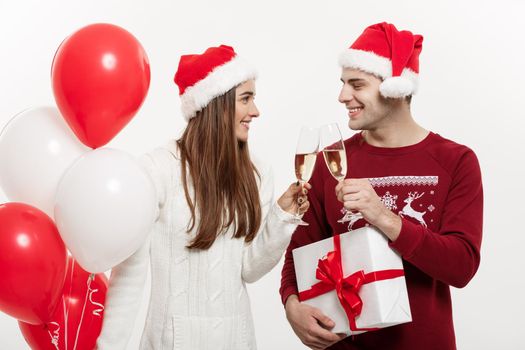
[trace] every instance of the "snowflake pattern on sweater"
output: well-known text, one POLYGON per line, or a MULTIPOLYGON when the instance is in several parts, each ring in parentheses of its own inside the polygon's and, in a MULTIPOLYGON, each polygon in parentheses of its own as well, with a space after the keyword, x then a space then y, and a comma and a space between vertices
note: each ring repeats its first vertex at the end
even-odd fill
MULTIPOLYGON (((410 218, 416 222, 427 227, 427 222, 434 222, 435 218, 431 214, 436 208, 433 201, 439 182, 439 176, 386 176, 388 177, 368 178, 370 183, 383 203, 388 209, 402 217, 410 218)), ((344 207, 340 210, 344 213, 344 207)), ((353 222, 357 224, 358 220, 353 222)), ((363 220, 361 216, 359 220, 363 220)))

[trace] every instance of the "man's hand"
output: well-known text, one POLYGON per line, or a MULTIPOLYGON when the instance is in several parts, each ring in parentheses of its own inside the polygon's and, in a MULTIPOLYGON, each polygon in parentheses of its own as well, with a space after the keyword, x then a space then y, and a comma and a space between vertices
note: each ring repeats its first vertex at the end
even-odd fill
POLYGON ((401 228, 401 219, 395 214, 385 207, 381 200, 367 179, 345 179, 336 186, 336 194, 339 201, 343 202, 344 207, 350 211, 357 211, 361 213, 366 221, 380 229, 391 241, 395 241, 399 235, 401 228))
POLYGON ((345 338, 347 335, 338 335, 328 330, 335 326, 334 322, 318 309, 309 305, 305 304, 299 302, 297 295, 292 295, 287 298, 285 309, 287 318, 292 328, 303 344, 314 350, 322 350, 345 338))

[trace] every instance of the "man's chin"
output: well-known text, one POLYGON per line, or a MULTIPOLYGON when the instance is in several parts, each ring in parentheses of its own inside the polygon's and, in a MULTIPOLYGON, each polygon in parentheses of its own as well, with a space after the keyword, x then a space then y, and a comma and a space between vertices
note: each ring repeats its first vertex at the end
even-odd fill
POLYGON ((348 122, 348 126, 351 130, 355 131, 359 131, 362 130, 362 125, 359 124, 361 123, 352 122, 354 121, 350 121, 348 122))

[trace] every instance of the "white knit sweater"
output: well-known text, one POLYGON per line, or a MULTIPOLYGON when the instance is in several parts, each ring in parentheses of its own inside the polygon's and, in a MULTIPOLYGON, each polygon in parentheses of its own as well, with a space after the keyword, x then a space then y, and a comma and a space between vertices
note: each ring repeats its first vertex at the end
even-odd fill
POLYGON ((186 229, 191 215, 187 205, 181 180, 181 164, 174 142, 165 147, 157 149, 143 157, 143 162, 155 185, 159 202, 158 218, 147 242, 140 250, 112 270, 105 311, 103 328, 97 343, 98 350, 117 350, 126 348, 140 304, 149 264, 151 263, 152 281, 150 302, 140 349, 235 350, 256 349, 250 303, 245 284, 256 281, 269 271, 277 264, 288 244, 296 225, 292 223, 292 215, 283 211, 273 200, 273 179, 269 168, 254 160, 261 175, 259 184, 263 218, 261 228, 252 242, 248 244, 242 239, 232 238, 233 228, 218 237, 209 250, 190 250, 185 248, 196 232, 187 233, 186 229))

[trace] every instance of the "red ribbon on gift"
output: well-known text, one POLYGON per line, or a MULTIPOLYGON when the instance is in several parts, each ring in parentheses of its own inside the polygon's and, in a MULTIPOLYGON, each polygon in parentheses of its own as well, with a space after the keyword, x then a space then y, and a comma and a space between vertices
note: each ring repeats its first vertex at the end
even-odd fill
POLYGON ((316 277, 320 282, 313 285, 310 289, 299 292, 299 301, 308 300, 329 292, 335 289, 339 300, 346 314, 349 321, 349 326, 352 331, 366 331, 375 330, 378 328, 357 328, 355 319, 361 312, 363 303, 358 293, 361 287, 365 284, 377 281, 391 279, 404 276, 404 270, 400 269, 394 269, 377 271, 365 274, 362 269, 344 278, 343 273, 341 256, 340 239, 339 235, 333 236, 334 246, 334 251, 329 252, 325 258, 319 260, 316 272, 316 277))

